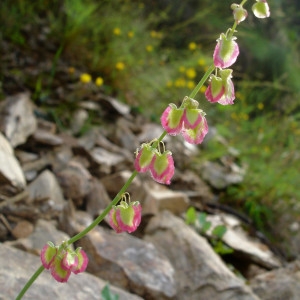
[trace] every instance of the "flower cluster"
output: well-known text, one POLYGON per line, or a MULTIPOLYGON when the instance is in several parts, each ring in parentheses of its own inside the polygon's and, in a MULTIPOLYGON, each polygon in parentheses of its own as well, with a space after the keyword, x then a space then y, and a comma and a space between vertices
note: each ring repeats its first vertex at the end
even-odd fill
POLYGON ((51 274, 56 281, 61 282, 66 282, 72 273, 77 274, 85 271, 88 263, 88 258, 86 254, 80 247, 74 251, 65 243, 59 246, 55 246, 53 243, 49 242, 42 248, 40 256, 42 264, 46 269, 50 269, 51 274))
POLYGON ((132 202, 127 203, 126 201, 122 200, 117 206, 113 206, 109 213, 109 223, 110 225, 117 233, 126 232, 130 233, 135 231, 139 225, 141 221, 141 213, 142 209, 140 204, 138 201, 132 202))
POLYGON ((199 103, 195 100, 188 97, 185 97, 181 106, 182 107, 177 108, 175 104, 171 104, 166 108, 161 117, 161 123, 166 132, 171 135, 175 135, 182 134, 183 138, 189 143, 194 144, 201 144, 205 136, 208 132, 208 127, 204 112, 198 108, 199 103))
POLYGON ((134 163, 135 169, 139 172, 146 172, 149 170, 153 179, 159 183, 164 184, 170 184, 175 171, 174 162, 171 152, 165 150, 162 152, 154 147, 153 148, 152 142, 148 144, 142 144, 140 148, 137 151, 136 158, 134 163))

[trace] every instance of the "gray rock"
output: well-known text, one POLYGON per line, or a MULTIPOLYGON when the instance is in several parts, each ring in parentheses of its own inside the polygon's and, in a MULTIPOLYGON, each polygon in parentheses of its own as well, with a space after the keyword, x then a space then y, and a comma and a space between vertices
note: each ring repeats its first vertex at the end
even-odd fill
MULTIPOLYGON (((62 284, 55 281, 51 276, 48 270, 45 269, 25 294, 22 299, 27 300, 55 299, 60 300, 72 299, 73 300, 97 300, 101 299, 101 292, 107 282, 89 274, 86 272, 76 275, 72 274, 67 283, 62 284)), ((0 278, 0 299, 5 300, 15 299, 18 294, 29 279, 40 266, 41 264, 39 257, 11 247, 6 245, 0 244, 0 255, 1 259, 0 278)), ((142 298, 110 285, 111 292, 119 295, 119 300, 142 300, 142 298)))
POLYGON ((1 133, 0 135, 0 169, 1 181, 10 185, 18 189, 19 190, 23 190, 26 186, 26 182, 24 174, 19 162, 14 156, 14 152, 8 141, 6 139, 1 133))
POLYGON ((230 271, 210 246, 206 240, 187 225, 179 218, 173 215, 169 211, 165 211, 151 219, 146 230, 145 240, 151 242, 163 253, 168 257, 176 271, 175 275, 177 290, 176 296, 172 299, 189 300, 207 299, 222 300, 251 300, 258 299, 247 286, 230 271))
POLYGON ((242 182, 244 178, 245 170, 236 166, 232 169, 221 165, 217 163, 207 161, 202 165, 201 170, 202 178, 208 182, 212 186, 217 189, 222 189, 228 186, 233 184, 237 184, 242 182))
POLYGON ((23 144, 31 134, 35 132, 37 126, 37 122, 33 112, 33 105, 29 97, 29 93, 22 93, 13 96, 7 97, 4 102, 2 102, 0 110, 1 110, 0 126, 2 130, 10 142, 13 147, 23 144))
POLYGON ((66 199, 72 199, 77 206, 83 205, 82 204, 85 196, 89 194, 91 190, 91 183, 92 177, 88 170, 80 163, 73 160, 68 163, 67 167, 57 174, 57 178, 61 187, 62 187, 64 195, 66 199))
POLYGON ((131 291, 150 300, 161 299, 169 299, 175 296, 176 290, 176 285, 174 279, 174 270, 168 259, 163 255, 150 243, 141 240, 125 233, 117 234, 112 231, 105 230, 101 227, 97 227, 77 243, 83 247, 89 257, 90 262, 87 270, 91 273, 111 282, 118 286, 131 291))
POLYGON ((39 219, 32 234, 25 238, 22 238, 15 241, 11 241, 5 242, 5 244, 24 250, 33 254, 39 255, 42 248, 48 241, 52 241, 55 245, 59 245, 63 241, 68 240, 70 237, 65 233, 61 231, 57 230, 55 225, 53 222, 39 219))
POLYGON ((28 187, 28 189, 31 199, 32 199, 38 202, 42 200, 45 203, 44 210, 50 210, 58 213, 62 211, 65 202, 62 191, 56 178, 54 174, 48 170, 44 170, 28 187))
POLYGON ((299 283, 300 279, 300 261, 294 261, 286 266, 286 267, 275 270, 261 274, 250 280, 250 285, 254 292, 263 300, 299 300, 300 291, 300 287, 299 283))
POLYGON ((167 188, 163 185, 157 183, 153 181, 146 181, 144 185, 146 196, 142 201, 143 210, 143 214, 157 214, 159 211, 168 210, 174 214, 179 215, 183 213, 188 209, 189 203, 189 199, 185 194, 181 192, 173 191, 167 188))
POLYGON ((241 222, 236 218, 232 216, 222 213, 224 214, 212 215, 208 215, 206 220, 211 222, 211 228, 205 234, 211 235, 212 230, 218 225, 222 225, 226 227, 226 231, 221 240, 234 250, 233 255, 243 256, 247 260, 245 261, 250 261, 268 269, 277 268, 281 266, 281 262, 270 250, 267 245, 263 244, 257 239, 251 237, 243 230, 241 222))

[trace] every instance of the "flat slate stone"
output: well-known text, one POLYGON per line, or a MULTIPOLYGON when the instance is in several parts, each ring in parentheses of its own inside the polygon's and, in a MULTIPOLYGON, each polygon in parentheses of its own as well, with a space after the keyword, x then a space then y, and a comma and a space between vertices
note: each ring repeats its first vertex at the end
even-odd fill
MULTIPOLYGON (((61 300, 71 299, 74 300, 97 300, 101 299, 101 292, 107 282, 85 272, 77 275, 72 274, 67 283, 58 283, 52 278, 48 270, 42 271, 42 273, 28 290, 22 299, 27 300, 52 299, 61 300)), ((8 300, 15 299, 18 294, 28 280, 41 265, 40 259, 39 257, 11 247, 4 245, 0 243, 0 255, 1 259, 0 278, 0 300, 8 300)), ((129 293, 110 285, 111 292, 119 295, 119 300, 142 300, 143 298, 129 293)))

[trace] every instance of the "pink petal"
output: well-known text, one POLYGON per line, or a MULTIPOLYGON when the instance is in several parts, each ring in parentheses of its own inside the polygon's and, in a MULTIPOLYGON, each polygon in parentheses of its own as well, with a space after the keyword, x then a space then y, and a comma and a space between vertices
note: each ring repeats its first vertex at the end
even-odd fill
POLYGON ((189 143, 194 144, 198 144, 202 143, 204 138, 208 132, 208 126, 205 117, 201 117, 203 118, 201 123, 194 129, 184 129, 182 133, 184 139, 189 143))
POLYGON ((112 228, 117 232, 115 233, 120 233, 124 231, 120 228, 116 218, 116 209, 114 208, 112 208, 109 213, 109 223, 112 228))
POLYGON ((70 270, 64 270, 62 267, 62 259, 56 257, 53 262, 50 269, 51 270, 51 274, 55 280, 62 283, 67 282, 68 278, 69 279, 71 272, 70 270))
POLYGON ((183 121, 184 125, 182 125, 186 128, 190 128, 192 129, 198 126, 202 119, 201 114, 200 114, 198 109, 186 109, 183 117, 183 121))
POLYGON ((217 44, 215 48, 213 56, 214 64, 217 67, 222 68, 226 68, 234 64, 239 54, 239 49, 238 45, 233 39, 229 40, 224 36, 226 35, 221 36, 220 40, 218 38, 217 44))
POLYGON ((134 162, 135 169, 139 172, 144 172, 148 171, 150 167, 154 160, 154 153, 151 152, 147 147, 143 147, 138 153, 134 162))
POLYGON ((49 269, 54 260, 57 253, 57 248, 54 248, 47 244, 42 248, 40 256, 42 263, 43 266, 47 269, 49 269))
POLYGON ((217 102, 221 99, 224 94, 225 88, 223 87, 217 95, 213 96, 212 92, 211 83, 210 83, 205 92, 205 96, 209 102, 213 103, 217 102))
POLYGON ((167 166, 164 170, 163 172, 159 173, 157 171, 154 167, 154 163, 153 165, 150 169, 151 175, 156 182, 163 184, 170 184, 171 182, 171 180, 175 172, 174 162, 173 158, 171 154, 170 154, 168 155, 167 156, 167 166))
POLYGON ((87 254, 81 249, 77 254, 78 259, 78 263, 77 268, 71 271, 75 274, 81 273, 79 272, 84 272, 86 270, 89 260, 87 254))
POLYGON ((174 108, 170 106, 168 106, 163 113, 161 117, 161 122, 162 126, 167 133, 171 135, 176 135, 180 133, 182 128, 183 119, 182 117, 184 113, 184 111, 180 109, 174 108))

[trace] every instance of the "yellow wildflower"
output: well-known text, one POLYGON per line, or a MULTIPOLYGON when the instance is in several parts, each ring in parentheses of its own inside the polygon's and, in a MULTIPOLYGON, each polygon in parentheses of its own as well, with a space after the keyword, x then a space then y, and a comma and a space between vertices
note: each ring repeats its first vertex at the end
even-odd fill
POLYGON ((188 46, 189 50, 193 51, 194 50, 197 48, 197 44, 194 42, 190 42, 188 46))
POLYGON ((195 86, 195 82, 191 80, 190 79, 187 83, 187 87, 190 89, 193 89, 195 86))
POLYGON ((201 94, 202 93, 206 93, 205 92, 207 88, 207 87, 203 85, 200 89, 201 94))
POLYGON ((196 77, 196 73, 195 69, 191 68, 189 68, 186 70, 186 74, 188 78, 192 79, 196 77))
POLYGON ((259 110, 262 110, 264 108, 264 104, 262 103, 258 103, 257 107, 258 107, 259 110))
POLYGON ((186 86, 186 82, 184 78, 178 78, 175 82, 175 84, 174 82, 175 87, 185 87, 186 86))
POLYGON ((147 53, 148 52, 152 52, 153 50, 153 46, 151 45, 147 45, 146 48, 147 53))
POLYGON ((95 81, 95 84, 100 87, 101 86, 102 86, 104 81, 103 80, 101 77, 97 77, 95 81))
POLYGON ((80 80, 82 83, 89 83, 92 79, 91 75, 87 74, 88 73, 83 73, 82 75, 81 73, 80 80))
POLYGON ((121 32, 120 28, 114 28, 113 33, 115 35, 120 35, 121 33, 121 32))
POLYGON ((122 70, 125 68, 125 64, 122 62, 118 62, 115 67, 116 67, 116 69, 121 71, 122 70))

